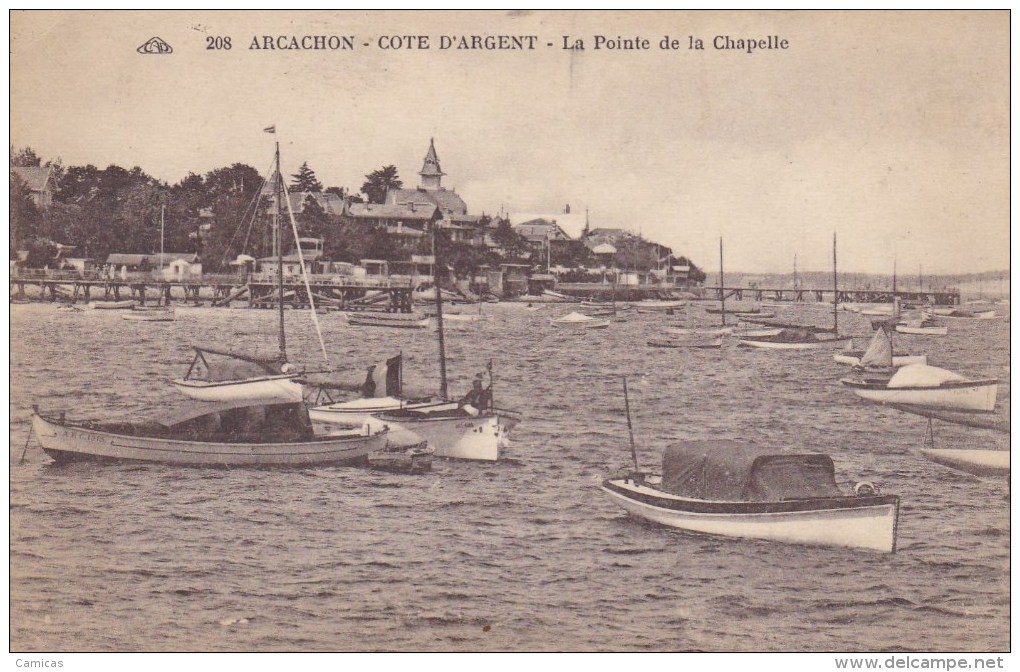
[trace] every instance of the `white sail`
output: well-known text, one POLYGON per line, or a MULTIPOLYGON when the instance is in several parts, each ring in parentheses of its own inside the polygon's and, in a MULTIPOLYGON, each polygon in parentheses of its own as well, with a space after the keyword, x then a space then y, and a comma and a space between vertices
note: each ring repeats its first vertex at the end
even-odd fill
POLYGON ((889 367, 893 366, 892 344, 885 328, 880 328, 875 331, 874 336, 867 349, 861 358, 860 362, 860 366, 865 367, 889 367))

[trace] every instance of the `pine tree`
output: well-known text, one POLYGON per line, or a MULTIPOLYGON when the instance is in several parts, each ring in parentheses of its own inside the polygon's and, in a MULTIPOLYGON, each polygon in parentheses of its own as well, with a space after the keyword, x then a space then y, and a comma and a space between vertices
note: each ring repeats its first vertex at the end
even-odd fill
POLYGON ((313 170, 309 167, 306 161, 300 167, 298 173, 292 175, 293 180, 291 186, 292 190, 300 192, 321 192, 323 189, 321 182, 318 181, 313 170))

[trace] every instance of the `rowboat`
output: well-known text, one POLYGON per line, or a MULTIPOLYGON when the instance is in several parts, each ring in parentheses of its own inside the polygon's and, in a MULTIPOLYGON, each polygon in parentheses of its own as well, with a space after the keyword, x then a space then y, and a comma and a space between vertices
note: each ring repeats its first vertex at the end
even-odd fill
POLYGON ((744 318, 751 317, 761 319, 771 319, 776 317, 776 313, 772 312, 751 311, 749 312, 732 312, 733 315, 739 318, 744 318))
POLYGON ((430 471, 432 466, 432 458, 435 451, 424 442, 409 446, 387 446, 383 448, 369 453, 368 458, 369 466, 373 469, 391 472, 413 474, 420 474, 430 471))
POLYGON ((372 314, 360 313, 346 313, 346 318, 349 324, 356 326, 366 326, 411 329, 427 329, 430 325, 430 319, 426 317, 422 318, 415 316, 400 316, 393 314, 376 313, 372 314))
POLYGON ((842 339, 838 338, 819 340, 813 332, 801 329, 782 329, 779 333, 773 336, 750 337, 746 336, 738 336, 738 346, 765 349, 802 350, 815 349, 834 346, 847 343, 850 339, 842 339))
POLYGON ((941 368, 918 364, 901 367, 891 378, 861 376, 844 379, 840 382, 860 397, 873 402, 967 411, 989 412, 994 411, 998 383, 998 379, 985 379, 969 380, 958 374, 941 368))
POLYGON ((121 314, 122 319, 130 321, 157 322, 170 322, 176 320, 173 308, 143 308, 135 306, 132 310, 121 314))
POLYGON ((700 341, 669 338, 671 339, 648 339, 647 344, 652 347, 681 349, 681 348, 704 349, 721 349, 723 342, 721 338, 710 341, 700 341))
MULTIPOLYGON (((843 350, 834 354, 833 358, 835 362, 852 366, 861 366, 861 359, 864 354, 864 350, 843 350)), ((894 354, 892 358, 892 366, 897 367, 907 366, 913 364, 927 364, 927 355, 896 355, 894 354)))
POLYGON ((910 322, 900 322, 895 325, 895 330, 897 333, 917 335, 925 335, 946 336, 949 328, 945 325, 939 325, 930 319, 910 322))
POLYGON ((921 454, 927 458, 939 464, 978 476, 993 476, 1010 475, 1010 450, 922 449, 921 454))
POLYGON ((136 304, 136 302, 132 300, 124 300, 120 301, 92 301, 87 304, 90 309, 101 310, 128 310, 133 308, 136 304))
POLYGON ((36 409, 33 418, 33 431, 43 450, 57 462, 82 461, 116 461, 160 463, 181 466, 226 467, 303 467, 344 465, 362 462, 370 452, 384 447, 387 439, 386 432, 360 428, 327 436, 316 436, 303 405, 299 403, 245 405, 231 404, 206 404, 186 409, 182 413, 151 421, 119 422, 90 420, 74 422, 58 417, 44 415, 36 409))
POLYGON ((865 482, 856 484, 853 495, 844 494, 836 484, 833 460, 828 455, 815 453, 789 453, 740 444, 731 440, 686 441, 667 447, 663 455, 661 476, 634 474, 621 478, 604 480, 601 487, 611 500, 633 516, 662 525, 697 533, 805 544, 858 548, 886 552, 895 552, 899 496, 879 494, 874 485, 865 482))
POLYGON ((985 320, 994 319, 998 316, 995 310, 976 311, 958 310, 953 310, 947 313, 942 313, 936 312, 935 317, 939 319, 979 320, 985 320))
POLYGON ((550 321, 553 326, 558 327, 578 329, 592 329, 607 328, 611 321, 607 319, 594 318, 577 312, 572 312, 564 316, 550 321))
POLYGON ((713 328, 693 328, 669 326, 665 330, 671 334, 682 335, 705 335, 718 337, 732 334, 736 331, 734 327, 713 328))

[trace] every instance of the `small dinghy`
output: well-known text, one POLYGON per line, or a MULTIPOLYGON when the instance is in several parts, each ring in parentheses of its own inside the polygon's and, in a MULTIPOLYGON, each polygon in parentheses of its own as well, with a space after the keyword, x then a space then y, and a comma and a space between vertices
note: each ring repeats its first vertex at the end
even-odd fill
POLYGON ((382 313, 346 313, 346 320, 353 326, 364 326, 409 329, 427 329, 430 325, 430 319, 426 317, 422 318, 417 316, 382 313))
POLYGON ((129 310, 135 307, 136 303, 132 300, 124 300, 122 301, 92 301, 87 304, 90 309, 99 310, 129 310))
POLYGON ((738 346, 765 349, 798 350, 818 349, 847 343, 849 339, 842 339, 836 338, 821 340, 812 331, 805 329, 787 329, 781 329, 779 333, 773 336, 764 336, 758 337, 738 336, 738 346))
POLYGON ((920 364, 913 364, 899 369, 891 378, 862 376, 847 378, 840 381, 858 396, 870 401, 919 407, 977 412, 994 412, 998 383, 998 379, 980 379, 972 380, 948 370, 920 364))
POLYGON ((844 494, 836 484, 833 460, 827 455, 815 453, 791 453, 745 445, 729 440, 686 441, 667 447, 662 458, 662 476, 636 475, 604 481, 601 487, 611 500, 633 516, 652 522, 692 532, 795 543, 858 548, 886 552, 895 552, 899 496, 880 494, 872 483, 857 483, 853 494, 844 494))
POLYGON ((1008 476, 1010 472, 1010 454, 1009 450, 953 449, 921 449, 921 454, 931 461, 951 468, 978 476, 1008 476))
POLYGON ((939 319, 977 320, 985 320, 994 319, 998 316, 995 310, 976 311, 958 310, 953 310, 946 313, 935 312, 935 316, 939 319))
POLYGON ((943 336, 948 335, 948 327, 945 325, 940 325, 933 320, 927 319, 921 319, 912 321, 900 322, 895 325, 895 331, 898 333, 916 335, 943 336))
POLYGON ((647 345, 651 347, 681 349, 685 348, 696 349, 721 349, 723 342, 721 338, 710 341, 673 338, 654 338, 647 341, 647 345))
POLYGON ((556 319, 551 320, 551 324, 556 327, 579 329, 592 329, 607 328, 610 323, 610 319, 599 318, 595 318, 575 311, 556 319))
POLYGON ((870 343, 868 349, 863 351, 852 349, 852 341, 848 344, 848 348, 834 354, 833 359, 838 363, 863 368, 896 368, 913 364, 927 364, 927 355, 896 355, 893 351, 892 342, 886 327, 882 327, 877 330, 870 343))
POLYGON ((425 441, 411 446, 387 446, 382 449, 369 453, 368 458, 369 466, 373 469, 390 472, 410 474, 415 475, 425 473, 431 470, 434 451, 425 441))

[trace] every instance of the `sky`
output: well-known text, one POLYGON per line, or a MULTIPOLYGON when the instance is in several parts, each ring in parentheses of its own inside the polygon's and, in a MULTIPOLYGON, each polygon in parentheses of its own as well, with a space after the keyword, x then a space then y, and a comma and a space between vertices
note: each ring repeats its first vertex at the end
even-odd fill
POLYGON ((718 266, 718 240, 724 238, 727 270, 747 272, 791 272, 795 254, 799 270, 830 270, 833 232, 838 235, 840 271, 880 273, 923 267, 926 274, 1009 269, 1009 12, 526 12, 14 12, 11 18, 11 144, 69 164, 137 166, 168 182, 240 161, 265 171, 271 163, 274 137, 261 130, 275 123, 286 173, 307 161, 324 184, 358 189, 369 171, 394 163, 407 186, 415 186, 430 137, 434 139, 448 188, 457 189, 473 214, 507 212, 589 211, 591 226, 630 228, 709 269, 718 266), (353 35, 355 50, 252 50, 251 42, 264 36, 353 35), (441 36, 535 35, 537 49, 506 51, 439 49, 441 36), (786 40, 789 48, 755 51, 714 49, 715 37, 786 40), (382 50, 379 38, 428 35, 430 49, 382 50), (650 49, 594 49, 596 36, 648 40, 650 49), (173 54, 139 54, 135 49, 156 35, 173 48, 173 54), (585 41, 585 50, 563 50, 564 36, 585 41), (227 37, 231 49, 209 49, 211 39, 227 37), (680 50, 659 49, 665 36, 680 41, 680 50), (705 51, 687 49, 691 36, 704 40, 705 51))

